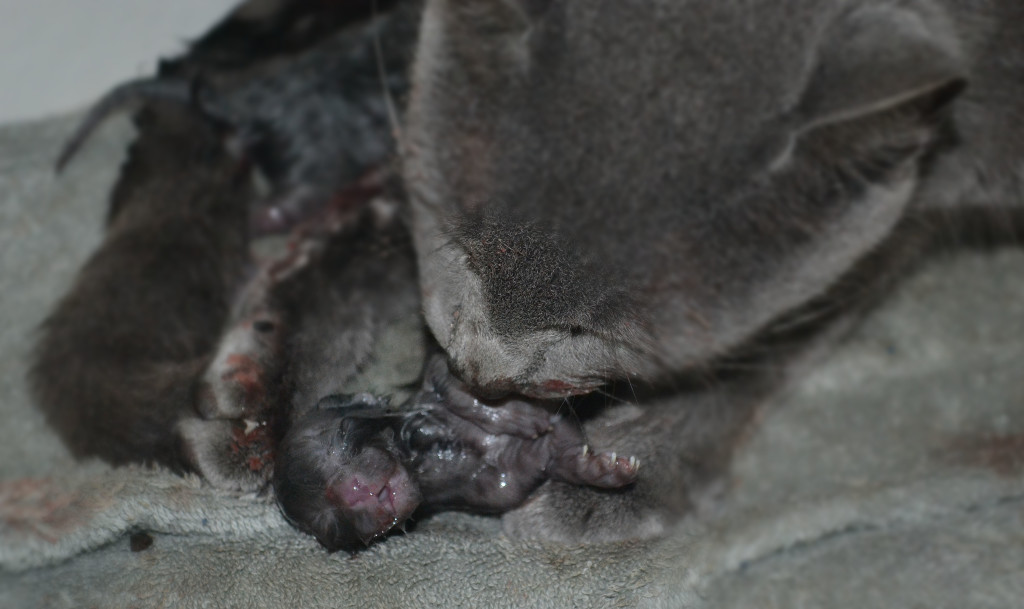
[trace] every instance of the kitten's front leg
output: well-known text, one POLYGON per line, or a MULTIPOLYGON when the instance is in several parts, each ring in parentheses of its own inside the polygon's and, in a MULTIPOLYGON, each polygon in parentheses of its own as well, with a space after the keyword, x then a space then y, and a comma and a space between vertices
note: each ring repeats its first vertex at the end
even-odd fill
POLYGON ((734 391, 722 390, 698 394, 658 398, 641 406, 625 405, 613 408, 587 424, 586 429, 591 443, 603 450, 636 456, 642 465, 636 473, 636 483, 621 489, 603 489, 554 481, 547 482, 523 506, 503 516, 503 527, 509 535, 527 538, 540 538, 571 543, 608 541, 655 536, 690 511, 704 492, 725 475, 734 445, 761 399, 749 394, 741 401, 734 391))
POLYGON ((448 412, 474 425, 488 434, 513 436, 525 439, 535 439, 553 430, 552 415, 541 407, 518 399, 507 399, 485 403, 469 392, 465 385, 450 372, 444 358, 436 354, 429 361, 424 373, 424 391, 436 394, 444 404, 448 412))

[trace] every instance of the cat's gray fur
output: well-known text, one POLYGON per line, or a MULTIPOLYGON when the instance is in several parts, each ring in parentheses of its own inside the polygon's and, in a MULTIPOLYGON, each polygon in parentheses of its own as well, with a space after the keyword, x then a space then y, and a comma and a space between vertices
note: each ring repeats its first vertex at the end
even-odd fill
POLYGON ((955 224, 979 209, 997 222, 1010 223, 1024 199, 1024 5, 1016 0, 479 0, 428 0, 421 29, 402 149, 427 322, 459 375, 485 395, 513 392, 553 399, 624 380, 645 388, 635 405, 611 409, 589 424, 596 444, 635 453, 647 464, 633 492, 610 495, 550 482, 528 505, 504 519, 510 533, 573 540, 593 540, 656 533, 694 502, 703 483, 716 478, 760 398, 783 376, 776 371, 797 350, 783 349, 760 361, 762 373, 723 376, 718 362, 777 333, 779 321, 817 317, 821 300, 845 278, 861 285, 882 281, 917 248, 904 229, 955 224), (713 382, 680 384, 703 375, 713 382))

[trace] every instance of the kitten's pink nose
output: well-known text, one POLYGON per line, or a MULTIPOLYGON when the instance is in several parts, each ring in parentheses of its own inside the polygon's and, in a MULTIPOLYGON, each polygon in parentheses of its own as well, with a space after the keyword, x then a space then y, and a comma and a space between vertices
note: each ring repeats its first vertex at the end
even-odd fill
POLYGON ((367 504, 372 504, 380 502, 376 492, 379 490, 379 485, 373 487, 365 482, 357 478, 352 478, 349 482, 336 485, 336 488, 331 489, 338 497, 344 505, 351 507, 358 507, 367 504))

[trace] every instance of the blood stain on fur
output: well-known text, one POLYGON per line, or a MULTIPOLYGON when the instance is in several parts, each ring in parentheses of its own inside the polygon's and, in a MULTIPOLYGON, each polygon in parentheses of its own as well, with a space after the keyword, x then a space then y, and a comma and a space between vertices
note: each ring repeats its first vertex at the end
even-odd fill
POLYGON ((1024 431, 1023 433, 988 435, 962 436, 954 439, 951 445, 951 456, 958 462, 973 467, 982 467, 993 471, 1000 476, 1017 476, 1024 470, 1024 431))

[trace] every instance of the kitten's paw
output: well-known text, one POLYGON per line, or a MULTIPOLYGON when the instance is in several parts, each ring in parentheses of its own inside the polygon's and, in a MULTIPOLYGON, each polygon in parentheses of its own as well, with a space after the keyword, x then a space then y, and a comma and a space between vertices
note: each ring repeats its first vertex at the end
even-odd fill
POLYGON ((206 419, 224 419, 259 418, 265 409, 269 390, 270 377, 275 369, 278 351, 279 321, 274 315, 260 314, 251 317, 239 323, 224 336, 213 361, 203 376, 197 406, 199 413, 206 419))
POLYGON ((236 491, 258 491, 265 487, 271 478, 273 457, 267 425, 251 421, 186 419, 178 424, 178 432, 181 437, 189 460, 195 470, 205 479, 218 488, 236 491))
POLYGON ((425 382, 425 389, 435 392, 446 405, 449 411, 463 419, 472 423, 487 433, 497 435, 509 435, 526 439, 534 439, 551 432, 554 428, 555 420, 547 410, 524 401, 515 399, 507 399, 490 402, 482 401, 472 394, 461 381, 451 375, 443 358, 435 356, 427 368, 425 382))
POLYGON ((587 434, 594 445, 637 456, 642 463, 610 453, 596 455, 593 460, 580 463, 577 445, 570 445, 562 456, 565 473, 563 481, 553 479, 541 486, 525 504, 504 516, 503 527, 510 535, 558 540, 566 542, 596 542, 657 536, 669 526, 709 500, 721 487, 737 431, 742 428, 751 410, 740 407, 754 402, 740 402, 730 411, 715 395, 713 399, 695 399, 684 404, 674 399, 635 409, 614 408, 587 423, 587 434), (632 477, 632 483, 618 488, 599 488, 578 484, 585 481, 577 471, 594 476, 596 482, 615 482, 632 477))

